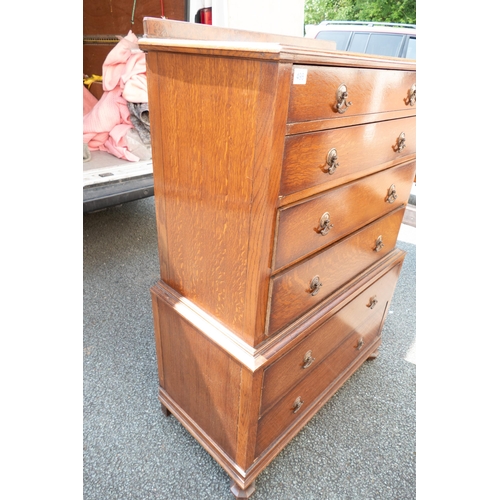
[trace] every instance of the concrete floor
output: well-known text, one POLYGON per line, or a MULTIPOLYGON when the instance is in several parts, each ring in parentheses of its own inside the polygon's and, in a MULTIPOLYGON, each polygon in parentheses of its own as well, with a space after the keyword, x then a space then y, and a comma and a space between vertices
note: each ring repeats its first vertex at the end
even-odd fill
MULTIPOLYGON (((150 198, 84 216, 84 239, 83 422, 84 500, 184 500, 201 499, 232 500, 229 477, 174 418, 163 416, 157 396, 157 371, 150 294, 149 289, 159 276, 155 219, 154 198, 150 198)), ((257 479, 253 500, 306 499, 351 500, 403 500, 416 498, 416 422, 415 416, 416 354, 416 305, 415 294, 416 252, 416 226, 404 223, 397 243, 407 254, 383 332, 383 341, 378 358, 364 364, 329 401, 257 479)))

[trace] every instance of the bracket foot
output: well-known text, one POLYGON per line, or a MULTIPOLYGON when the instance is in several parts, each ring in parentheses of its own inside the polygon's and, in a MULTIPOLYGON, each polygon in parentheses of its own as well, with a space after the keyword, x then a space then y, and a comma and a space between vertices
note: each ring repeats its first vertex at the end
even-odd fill
POLYGON ((248 499, 255 491, 255 481, 250 484, 246 489, 241 489, 234 481, 231 485, 231 491, 235 497, 235 498, 240 499, 248 499))

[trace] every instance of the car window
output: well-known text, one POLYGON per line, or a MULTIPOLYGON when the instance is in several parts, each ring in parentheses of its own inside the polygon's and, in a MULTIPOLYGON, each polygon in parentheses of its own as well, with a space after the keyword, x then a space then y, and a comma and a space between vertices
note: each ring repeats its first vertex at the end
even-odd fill
POLYGON ((346 50, 347 45, 351 32, 326 31, 320 31, 315 38, 320 39, 327 40, 336 42, 336 50, 346 50))
POLYGON ((375 33, 371 35, 365 52, 368 54, 399 57, 401 45, 403 41, 404 35, 375 33))
POLYGON ((354 33, 351 42, 349 50, 353 52, 364 53, 365 53, 366 46, 370 35, 369 33, 354 33))
POLYGON ((416 59, 416 38, 414 37, 410 37, 409 40, 406 54, 406 58, 412 59, 416 59))

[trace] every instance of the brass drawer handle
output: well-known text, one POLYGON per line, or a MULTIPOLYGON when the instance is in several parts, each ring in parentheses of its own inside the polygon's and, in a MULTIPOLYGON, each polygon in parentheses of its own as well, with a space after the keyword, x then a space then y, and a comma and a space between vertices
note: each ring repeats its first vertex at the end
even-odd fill
POLYGON ((392 204, 397 198, 396 188, 394 184, 392 184, 389 189, 387 197, 385 201, 392 204))
POLYGON ((361 350, 362 346, 364 345, 364 341, 363 338, 360 338, 358 341, 358 343, 356 348, 357 350, 361 350))
POLYGON ((367 307, 370 307, 368 308, 373 309, 376 305, 378 302, 378 300, 375 295, 374 297, 370 298, 370 301, 367 307))
POLYGON ((414 106, 416 102, 416 83, 412 85, 408 92, 408 97, 405 102, 408 105, 414 106))
POLYGON ((335 148, 331 148, 327 155, 327 163, 329 167, 327 172, 331 175, 332 175, 340 164, 337 160, 338 160, 337 151, 335 148))
POLYGON ((405 140, 405 133, 403 132, 402 131, 397 140, 397 143, 395 147, 394 148, 395 151, 399 153, 406 147, 405 140))
POLYGON ((302 367, 304 369, 306 369, 311 366, 311 365, 315 360, 314 356, 313 358, 312 355, 312 350, 310 350, 305 353, 303 361, 304 361, 304 363, 302 367))
POLYGON ((329 212, 325 212, 321 217, 320 219, 318 232, 322 235, 326 235, 333 226, 333 225, 330 220, 330 216, 329 212))
POLYGON ((337 100, 337 104, 333 107, 342 115, 352 104, 352 102, 348 101, 347 102, 348 94, 347 88, 345 84, 341 84, 337 90, 336 96, 337 100))
POLYGON ((318 275, 311 280, 310 286, 310 290, 309 293, 313 296, 314 296, 318 293, 320 288, 322 285, 322 284, 318 275))
POLYGON ((294 401, 293 406, 293 413, 297 413, 304 403, 304 402, 300 396, 294 401))
POLYGON ((384 246, 382 235, 381 235, 379 236, 378 236, 374 250, 374 251, 379 252, 384 246))

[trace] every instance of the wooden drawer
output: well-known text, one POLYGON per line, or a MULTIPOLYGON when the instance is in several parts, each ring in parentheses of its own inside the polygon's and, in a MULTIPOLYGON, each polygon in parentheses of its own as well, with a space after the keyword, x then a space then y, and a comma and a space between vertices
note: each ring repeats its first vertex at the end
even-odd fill
POLYGON ((368 322, 362 325, 355 331, 312 372, 304 379, 259 420, 256 449, 256 456, 266 449, 279 435, 295 422, 299 416, 307 410, 328 386, 335 382, 364 351, 365 347, 373 343, 380 331, 381 323, 372 324, 372 322, 368 322), (297 412, 294 406, 299 397, 303 404, 297 412), (358 350, 359 341, 363 342, 362 348, 358 350))
POLYGON ((314 120, 404 110, 415 110, 417 105, 411 106, 409 98, 411 88, 416 82, 416 74, 412 71, 384 70, 372 69, 294 65, 294 75, 297 70, 307 71, 306 84, 297 84, 292 81, 289 104, 288 123, 314 120), (351 103, 342 114, 337 110, 337 91, 341 85, 345 85, 348 95, 347 102, 351 103))
POLYGON ((415 161, 411 161, 324 192, 320 195, 297 204, 279 209, 278 214, 277 233, 273 269, 277 271, 325 247, 383 215, 393 210, 396 206, 407 203, 415 173, 415 161), (322 231, 321 220, 327 218, 333 226, 328 230, 322 231), (391 203, 388 196, 393 185, 397 198, 391 203))
MULTIPOLYGON (((355 304, 352 309, 346 313, 345 320, 357 325, 342 343, 335 348, 308 374, 304 377, 298 377, 298 382, 259 419, 257 435, 256 456, 258 456, 284 432, 298 422, 301 416, 317 403, 326 391, 336 390, 341 385, 342 377, 356 361, 366 355, 367 350, 378 340, 383 323, 387 306, 396 284, 400 269, 398 265, 354 300, 355 304), (371 299, 381 293, 381 299, 375 306, 373 310, 374 314, 364 318, 363 322, 356 322, 356 314, 362 314, 359 310, 367 307, 371 299), (294 406, 297 400, 302 401, 302 405, 298 409, 294 406), (382 279, 384 284, 379 285, 382 279)), ((276 374, 269 372, 271 380, 264 382, 268 388, 271 382, 287 385, 285 378, 290 365, 302 363, 303 348, 300 343, 291 353, 290 361, 284 358, 278 361, 284 363, 276 370, 276 374), (297 359, 293 359, 293 355, 297 355, 297 359)), ((339 328, 334 315, 321 329, 323 335, 327 335, 328 325, 332 324, 332 329, 339 328)), ((267 395, 263 394, 270 406, 272 402, 267 395)), ((334 343, 336 342, 335 333, 331 333, 334 343)), ((322 343, 315 339, 319 348, 322 343)), ((321 348, 327 350, 327 345, 321 348)))
POLYGON ((335 129, 286 137, 280 195, 288 195, 321 184, 334 182, 338 185, 340 180, 351 181, 361 176, 366 169, 372 169, 378 165, 390 165, 390 162, 399 162, 407 156, 415 154, 416 150, 416 134, 415 117, 401 119, 335 129), (336 153, 338 166, 327 162, 331 150, 334 155, 333 149, 336 153), (405 147, 398 151, 399 139, 403 132, 405 147))
POLYGON ((266 331, 268 335, 272 335, 312 308, 318 305, 342 285, 388 253, 395 247, 400 226, 404 215, 405 207, 403 206, 375 221, 310 258, 274 277, 271 282, 269 313, 269 318, 266 331), (321 283, 319 290, 315 293, 312 283, 315 278, 321 283), (378 239, 383 246, 377 245, 378 239))
POLYGON ((391 299, 393 291, 399 273, 398 268, 389 272, 347 304, 330 319, 315 330, 290 351, 265 369, 264 373, 260 415, 264 414, 278 400, 301 380, 321 364, 331 351, 337 347, 357 327, 369 321, 374 325, 381 321, 385 305, 391 299), (372 307, 374 298, 377 302, 372 307))

